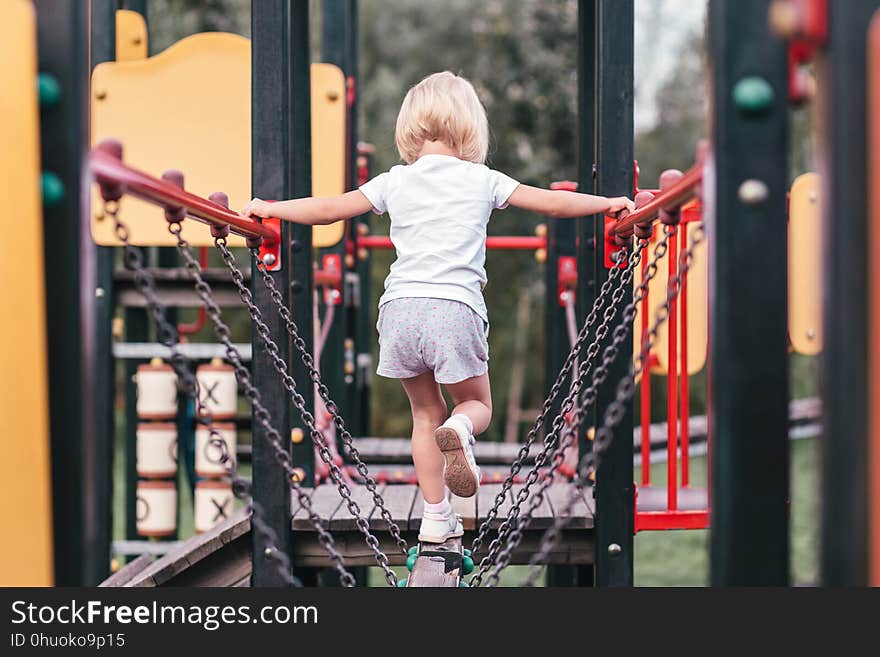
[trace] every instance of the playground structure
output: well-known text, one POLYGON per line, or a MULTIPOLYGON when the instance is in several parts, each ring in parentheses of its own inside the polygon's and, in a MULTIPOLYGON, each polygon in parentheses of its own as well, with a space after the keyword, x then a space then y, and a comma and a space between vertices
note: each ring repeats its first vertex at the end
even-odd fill
POLYGON ((39 378, 20 390, 48 390, 48 398, 8 399, 9 435, 30 435, 8 491, 30 490, 29 505, 9 512, 27 554, 5 556, 3 581, 97 583, 109 575, 113 357, 125 358, 127 421, 127 535, 144 553, 106 581, 107 585, 316 583, 323 568, 346 586, 365 579, 361 566, 380 566, 390 586, 398 583, 390 565, 408 563, 410 586, 433 585, 493 585, 509 563, 531 564, 525 583, 534 584, 545 565, 552 585, 630 585, 634 532, 710 527, 713 584, 788 584, 788 347, 813 355, 824 348, 823 583, 878 584, 880 516, 868 489, 880 480, 880 440, 867 401, 875 393, 873 290, 868 283, 869 169, 868 41, 860 36, 880 2, 712 0, 709 10, 714 132, 688 172, 665 172, 656 191, 640 191, 632 144, 633 0, 579 0, 579 189, 602 194, 634 189, 638 210, 628 217, 547 223, 539 235, 491 237, 488 248, 535 250, 546 265, 547 305, 546 400, 522 447, 481 447, 480 461, 498 460, 498 483, 487 482, 472 500, 453 500, 467 531, 462 541, 429 550, 412 547, 423 503, 413 481, 396 476, 400 446, 369 438, 370 250, 391 246, 385 237, 370 235, 368 216, 324 231, 243 218, 228 209, 252 194, 271 199, 342 192, 368 176, 369 153, 357 151, 357 8, 355 0, 324 1, 324 64, 309 63, 308 2, 252 3, 252 42, 230 35, 196 35, 149 59, 144 18, 111 0, 38 2, 12 0, 0 14, 14 52, 39 52, 39 59, 17 58, 11 82, 22 100, 2 113, 3 126, 20 139, 2 162, 9 193, 43 186, 42 225, 35 197, 23 205, 37 253, 7 249, 5 280, 46 257, 45 292, 36 275, 17 291, 28 322, 3 327, 5 339, 22 347, 2 370, 39 378), (815 60, 822 175, 796 181, 788 208, 788 102, 804 101, 803 62, 815 60), (689 482, 689 376, 706 365, 709 383, 710 491, 695 490, 689 482), (135 538, 176 535, 178 446, 195 433, 192 478, 199 536, 166 548, 135 538), (635 385, 649 371, 667 376, 667 487, 651 486, 650 385, 635 385), (220 345, 180 343, 176 306, 204 307, 198 323, 213 327, 220 345), (253 345, 233 344, 222 311, 233 304, 247 309, 254 327, 253 345), (231 93, 210 81, 181 103, 212 56, 224 57, 224 82, 251 94, 231 93), (633 484, 633 398, 640 395, 642 480, 633 484), (233 374, 254 416, 243 420, 229 394, 233 374), (112 320, 117 302, 126 307, 124 339, 113 340, 112 320), (250 424, 251 454, 238 448, 235 432, 250 424), (205 249, 214 247, 223 261, 219 272, 206 267, 205 249), (216 166, 229 148, 249 167, 216 166), (824 271, 824 318, 817 317, 818 271, 824 271), (147 264, 142 247, 161 247, 159 269, 147 264), (205 113, 229 97, 261 100, 205 113), (225 520, 233 494, 253 501, 225 520), (43 313, 48 331, 48 368, 40 348, 43 313), (239 475, 239 460, 251 457, 252 479, 239 475), (125 270, 114 274, 114 252, 122 248, 125 270), (821 224, 827 258, 816 267, 821 224), (246 246, 249 259, 239 263, 231 247, 246 246), (847 216, 847 230, 831 230, 839 216, 847 216), (203 134, 190 131, 206 115, 203 134), (39 99, 32 83, 40 70, 39 99))

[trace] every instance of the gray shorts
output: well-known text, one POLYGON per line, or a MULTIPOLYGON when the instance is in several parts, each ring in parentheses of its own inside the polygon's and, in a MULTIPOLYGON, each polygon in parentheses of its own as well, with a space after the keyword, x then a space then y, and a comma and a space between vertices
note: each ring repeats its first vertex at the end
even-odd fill
POLYGON ((403 379, 416 377, 431 370, 437 383, 452 384, 485 374, 488 370, 488 326, 480 316, 466 304, 453 300, 430 298, 400 298, 388 302, 380 306, 377 327, 379 334, 380 353, 377 374, 384 377, 403 379))

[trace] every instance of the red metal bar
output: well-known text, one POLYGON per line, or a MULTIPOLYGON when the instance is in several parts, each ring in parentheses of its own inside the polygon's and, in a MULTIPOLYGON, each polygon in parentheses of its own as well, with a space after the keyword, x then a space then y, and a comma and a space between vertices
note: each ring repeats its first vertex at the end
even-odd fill
MULTIPOLYGON (((679 331, 681 343, 680 348, 680 411, 679 415, 680 427, 681 462, 681 487, 689 487, 689 419, 690 415, 689 400, 688 332, 687 270, 681 275, 680 306, 680 326, 679 331)), ((680 227, 681 240, 684 249, 688 241, 688 224, 683 222, 680 227)))
MULTIPOLYGON (((207 314, 205 305, 200 305, 198 309, 198 313, 196 321, 189 323, 179 323, 177 329, 179 334, 183 336, 188 335, 194 335, 203 329, 207 322, 207 314)), ((202 269, 206 269, 208 265, 208 248, 202 245, 199 249, 199 261, 202 269)))
POLYGON ((279 243, 280 236, 277 230, 252 219, 244 217, 218 204, 179 188, 169 183, 127 165, 112 155, 97 148, 92 150, 89 156, 89 163, 96 182, 100 184, 118 184, 123 186, 126 194, 160 205, 169 205, 184 208, 188 216, 201 222, 221 227, 229 226, 230 232, 248 238, 261 238, 268 243, 279 243))
MULTIPOLYGON (((640 387, 641 403, 641 449, 642 471, 642 486, 649 486, 651 481, 651 464, 650 460, 651 442, 650 430, 651 424, 650 354, 642 375, 640 387)), ((648 289, 647 288, 640 308, 641 334, 643 341, 649 330, 649 320, 650 306, 648 289)), ((648 260, 644 257, 641 262, 641 271, 642 281, 646 280, 648 260)))
POLYGON ((698 529, 705 529, 709 527, 709 510, 698 510, 692 511, 682 510, 678 511, 638 512, 635 517, 635 531, 687 530, 698 529))
MULTIPOLYGON (((667 506, 670 511, 677 510, 678 479, 677 474, 677 438, 678 408, 677 393, 678 389, 677 380, 677 342, 678 336, 677 303, 674 298, 671 303, 668 322, 667 404, 667 439, 668 461, 667 506)), ((669 239, 668 270, 668 278, 670 286, 677 273, 678 265, 678 239, 676 231, 669 239)))
POLYGON ((625 232, 636 224, 656 220, 661 209, 665 209, 670 211, 679 209, 685 204, 696 197, 698 189, 702 182, 703 174, 703 168, 702 164, 697 164, 687 171, 678 182, 667 190, 658 194, 654 200, 630 214, 616 223, 612 230, 613 234, 620 234, 625 232))
MULTIPOLYGON (((487 238, 486 245, 488 250, 535 250, 547 248, 547 237, 517 236, 496 236, 487 238)), ((389 236, 366 235, 358 237, 358 247, 369 249, 394 249, 393 244, 389 236)))

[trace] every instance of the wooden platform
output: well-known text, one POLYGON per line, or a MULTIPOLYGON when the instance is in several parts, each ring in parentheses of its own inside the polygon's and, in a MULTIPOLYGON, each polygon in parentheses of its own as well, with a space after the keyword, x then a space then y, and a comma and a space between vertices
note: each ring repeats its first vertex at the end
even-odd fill
MULTIPOLYGON (((333 485, 321 485, 312 494, 312 505, 334 536, 338 547, 350 565, 375 565, 374 557, 356 528, 355 520, 341 500, 333 485)), ((592 563, 592 534, 594 507, 591 490, 579 499, 569 523, 565 538, 551 557, 551 563, 568 564, 592 563)), ((416 544, 424 502, 416 485, 388 485, 380 489, 387 508, 409 545, 416 544)), ((526 563, 535 549, 543 531, 554 522, 556 512, 563 507, 572 489, 572 484, 554 484, 549 488, 543 504, 539 507, 513 559, 513 563, 526 563)), ((308 566, 323 566, 329 563, 305 511, 294 503, 292 525, 297 563, 308 566)), ((464 545, 471 545, 476 530, 489 513, 495 497, 501 489, 501 484, 486 484, 480 487, 477 497, 467 499, 453 498, 453 505, 462 518, 465 530, 464 545)), ((406 556, 396 551, 383 519, 374 507, 370 494, 364 487, 354 488, 353 498, 360 505, 363 516, 369 518, 370 526, 393 565, 404 565, 406 556)), ((513 486, 491 527, 498 528, 513 502, 513 496, 523 487, 518 484, 513 486)), ((481 553, 473 555, 479 561, 481 553)))
MULTIPOLYGON (((249 582, 251 563, 250 518, 243 512, 239 512, 210 531, 183 542, 159 559, 138 558, 106 581, 105 586, 151 587, 160 586, 244 586, 249 582)), ((356 528, 354 519, 342 503, 334 486, 322 485, 312 491, 313 507, 333 534, 336 546, 349 566, 376 566, 373 554, 356 528)), ((548 560, 555 564, 587 564, 593 561, 593 499, 589 491, 580 497, 561 541, 548 560)), ((386 505, 409 545, 416 545, 424 501, 416 485, 389 486, 382 490, 386 505)), ((571 484, 553 484, 512 559, 512 563, 525 564, 537 548, 542 533, 554 520, 555 514, 565 503, 572 491, 571 484)), ((305 512, 295 503, 291 524, 294 535, 294 561, 299 566, 327 567, 331 565, 305 512)), ((462 516, 465 529, 464 546, 470 546, 480 523, 486 516, 501 485, 483 485, 478 495, 468 500, 456 498, 453 505, 462 516)), ((407 556, 398 551, 383 520, 375 510, 370 494, 364 487, 356 487, 353 494, 392 565, 404 565, 407 556)), ((509 495, 492 527, 499 526, 512 502, 513 497, 509 495)), ((484 553, 478 551, 473 558, 478 562, 484 553)), ((521 488, 515 485, 513 494, 521 488)))

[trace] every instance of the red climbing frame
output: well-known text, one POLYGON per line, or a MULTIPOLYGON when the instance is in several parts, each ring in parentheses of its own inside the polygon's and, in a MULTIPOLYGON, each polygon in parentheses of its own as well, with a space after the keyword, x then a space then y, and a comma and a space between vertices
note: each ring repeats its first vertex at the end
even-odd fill
MULTIPOLYGON (((637 511, 635 515, 635 531, 708 528, 709 522, 709 509, 680 509, 678 500, 679 462, 682 488, 690 486, 689 406, 688 345, 687 325, 688 317, 687 294, 687 274, 682 276, 680 298, 670 308, 668 349, 667 402, 667 501, 665 510, 637 511)), ((669 243, 669 281, 678 274, 678 251, 687 247, 687 225, 701 220, 701 208, 698 203, 690 203, 697 198, 702 179, 702 164, 696 164, 676 184, 664 192, 652 191, 655 196, 654 200, 622 220, 611 225, 608 230, 610 236, 625 233, 637 224, 656 220, 661 210, 683 209, 681 222, 669 243)), ((650 452, 651 402, 649 369, 656 363, 656 355, 650 354, 641 387, 641 444, 642 470, 641 487, 651 486, 650 452)), ((650 295, 646 294, 640 306, 642 332, 647 332, 651 307, 650 295)), ((647 259, 642 262, 643 277, 647 267, 647 259)), ((638 505, 638 487, 634 504, 638 505)))

